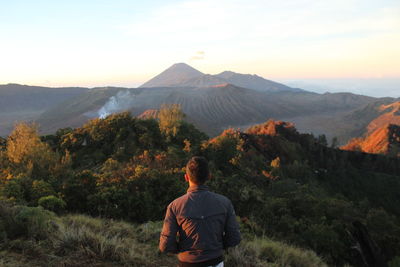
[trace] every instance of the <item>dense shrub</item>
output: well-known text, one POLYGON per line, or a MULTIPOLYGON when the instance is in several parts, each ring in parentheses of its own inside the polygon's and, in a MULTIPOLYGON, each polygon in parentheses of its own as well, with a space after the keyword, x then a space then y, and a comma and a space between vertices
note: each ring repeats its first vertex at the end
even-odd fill
POLYGON ((50 212, 45 210, 41 207, 22 207, 15 217, 15 221, 19 229, 15 234, 19 234, 26 237, 31 238, 42 239, 46 238, 49 232, 54 225, 51 224, 52 219, 54 219, 54 215, 50 212))
POLYGON ((12 239, 22 237, 22 238, 45 239, 52 230, 55 225, 51 223, 54 219, 54 213, 45 210, 41 207, 12 206, 1 201, 0 206, 0 223, 2 230, 2 234, 3 238, 12 239))
POLYGON ((45 209, 58 213, 60 213, 64 211, 66 206, 66 203, 61 199, 52 195, 49 195, 51 196, 41 197, 38 201, 38 205, 44 208, 45 209))
POLYGON ((389 263, 389 267, 400 267, 400 256, 396 256, 396 257, 392 259, 389 263))
POLYGON ((246 240, 237 247, 230 249, 225 262, 226 266, 243 266, 256 267, 271 266, 302 267, 323 267, 327 266, 313 251, 309 251, 293 247, 280 242, 273 241, 264 237, 262 238, 258 237, 250 240, 246 240))

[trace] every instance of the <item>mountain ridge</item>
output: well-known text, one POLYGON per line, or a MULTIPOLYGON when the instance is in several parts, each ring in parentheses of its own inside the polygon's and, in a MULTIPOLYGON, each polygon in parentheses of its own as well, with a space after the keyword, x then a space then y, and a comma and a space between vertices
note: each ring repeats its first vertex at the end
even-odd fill
POLYGON ((379 103, 380 105, 373 106, 373 111, 376 115, 368 123, 364 128, 364 134, 349 141, 349 142, 341 148, 345 150, 360 151, 368 153, 381 154, 391 154, 393 155, 398 153, 397 151, 400 147, 400 100, 392 103, 379 103))
POLYGON ((359 151, 367 153, 377 154, 381 154, 393 156, 400 157, 400 125, 390 124, 385 125, 385 126, 377 128, 373 131, 368 133, 365 137, 352 139, 349 143, 340 148, 344 150, 355 151, 359 151))
POLYGON ((224 71, 218 74, 213 75, 211 74, 205 74, 184 63, 176 63, 140 86, 140 88, 151 87, 208 87, 224 83, 232 84, 237 86, 264 92, 294 91, 292 92, 305 91, 301 89, 292 88, 282 84, 268 80, 260 76, 253 74, 242 74, 231 71, 224 71))
MULTIPOLYGON (((217 134, 226 128, 231 127, 245 128, 253 124, 260 123, 270 119, 284 119, 297 123, 299 117, 308 117, 314 114, 334 113, 338 111, 347 112, 376 100, 375 99, 351 94, 335 94, 323 95, 307 92, 292 92, 288 91, 271 93, 262 92, 229 84, 220 84, 212 87, 165 87, 143 88, 116 88, 110 89, 96 88, 83 95, 68 101, 61 106, 47 111, 42 114, 38 121, 43 126, 44 132, 51 132, 67 124, 71 127, 77 127, 92 118, 100 117, 99 110, 109 109, 104 114, 110 114, 114 112, 129 110, 133 115, 138 116, 147 110, 158 110, 162 104, 180 104, 184 113, 191 118, 193 123, 203 131, 212 136, 217 134), (121 108, 113 107, 115 104, 121 108)), ((306 128, 306 133, 311 128, 306 128)))
POLYGON ((86 93, 91 89, 80 87, 63 87, 53 88, 41 86, 36 86, 22 85, 14 83, 10 83, 8 84, 0 85, 0 135, 7 135, 12 129, 16 121, 35 121, 41 113, 75 97, 82 94, 86 93))

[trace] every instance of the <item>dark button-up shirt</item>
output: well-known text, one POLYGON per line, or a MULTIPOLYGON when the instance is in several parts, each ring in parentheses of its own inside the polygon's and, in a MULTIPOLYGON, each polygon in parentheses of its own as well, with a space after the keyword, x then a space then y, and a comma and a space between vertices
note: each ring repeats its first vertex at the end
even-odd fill
POLYGON ((160 237, 159 249, 163 252, 167 252, 178 253, 178 259, 183 262, 201 262, 216 258, 223 254, 223 249, 228 247, 235 246, 240 242, 241 238, 239 228, 231 201, 227 198, 221 195, 208 191, 208 187, 204 185, 196 185, 189 188, 186 194, 176 199, 170 203, 167 209, 163 227, 160 237))

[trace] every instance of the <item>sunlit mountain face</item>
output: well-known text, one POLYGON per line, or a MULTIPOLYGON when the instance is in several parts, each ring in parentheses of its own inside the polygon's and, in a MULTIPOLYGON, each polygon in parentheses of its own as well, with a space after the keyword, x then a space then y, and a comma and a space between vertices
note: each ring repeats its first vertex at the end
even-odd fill
POLYGON ((368 153, 383 154, 394 156, 400 156, 400 101, 385 105, 381 105, 375 108, 375 110, 378 115, 371 120, 368 125, 364 128, 365 132, 357 138, 352 139, 349 143, 342 147, 342 149, 356 151, 360 151, 368 153))

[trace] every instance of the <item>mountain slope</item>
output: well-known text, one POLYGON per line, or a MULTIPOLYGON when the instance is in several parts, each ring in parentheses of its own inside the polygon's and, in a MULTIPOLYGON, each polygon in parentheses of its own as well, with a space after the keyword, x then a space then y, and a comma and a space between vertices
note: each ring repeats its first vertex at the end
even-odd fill
POLYGON ((87 92, 89 88, 74 87, 52 88, 48 87, 32 86, 13 84, 8 84, 4 85, 0 85, 0 112, 6 112, 28 110, 43 110, 75 96, 87 92))
POLYGON ((197 77, 203 75, 201 72, 184 63, 178 63, 173 65, 158 75, 153 78, 139 87, 165 87, 178 86, 189 79, 197 77))
POLYGON ((101 88, 94 88, 79 96, 69 99, 57 106, 51 108, 42 113, 37 120, 40 126, 41 132, 48 133, 54 131, 59 128, 70 127, 79 127, 90 118, 99 117, 100 115, 98 112, 101 107, 113 96, 117 94, 122 88, 108 87, 103 87, 101 88))
POLYGON ((388 124, 388 125, 378 128, 373 131, 363 138, 357 138, 353 139, 346 145, 340 148, 344 150, 356 151, 360 151, 368 153, 378 154, 382 154, 400 157, 400 126, 398 125, 388 124))
MULTIPOLYGON (((180 84, 181 86, 188 87, 210 87, 228 83, 228 81, 222 78, 218 77, 214 76, 216 75, 205 74, 204 75, 192 78, 180 84)), ((251 89, 253 88, 248 88, 251 89)))
POLYGON ((184 87, 177 88, 171 87, 127 89, 125 88, 97 88, 93 89, 88 93, 65 103, 59 107, 51 109, 42 114, 38 121, 44 132, 50 132, 62 127, 70 126, 77 127, 92 118, 98 117, 120 111, 129 110, 135 115, 139 115, 148 110, 155 109, 159 109, 162 104, 180 104, 183 110, 194 122, 199 127, 203 130, 206 130, 200 125, 206 125, 211 129, 219 128, 221 131, 224 127, 255 123, 262 121, 271 116, 289 116, 291 111, 280 104, 274 103, 273 99, 262 93, 249 89, 237 87, 229 84, 217 87, 206 87, 202 88, 184 87))
POLYGON ((16 121, 31 121, 36 119, 45 110, 58 105, 62 102, 70 99, 89 91, 89 88, 72 87, 58 88, 54 88, 34 86, 30 86, 15 84, 7 84, 5 85, 0 85, 0 136, 5 136, 12 130, 13 126, 16 121))
MULTIPOLYGON (((239 127, 246 128, 253 124, 265 121, 272 118, 298 122, 305 118, 310 118, 316 114, 320 116, 326 114, 331 115, 340 112, 348 112, 376 100, 372 98, 350 94, 320 94, 305 92, 293 92, 265 93, 250 89, 238 87, 230 84, 223 84, 218 86, 208 87, 176 87, 138 88, 134 89, 120 88, 94 88, 90 92, 68 101, 57 107, 51 109, 42 114, 38 121, 42 127, 43 132, 52 132, 59 128, 69 126, 76 127, 95 117, 102 117, 112 113, 128 110, 137 116, 148 110, 158 110, 163 103, 180 104, 191 122, 204 131, 211 135, 217 134, 222 130, 228 127, 239 127)), ((326 134, 325 129, 333 124, 328 121, 321 124, 310 121, 300 130, 310 132, 322 126, 321 131, 326 134)))
POLYGON ((378 103, 382 105, 376 106, 372 109, 370 107, 369 114, 363 116, 365 117, 371 117, 371 119, 367 126, 364 127, 364 136, 353 139, 341 149, 368 152, 366 153, 385 154, 396 155, 400 146, 400 102, 395 102, 387 104, 378 103))
POLYGON ((292 91, 303 91, 300 89, 295 89, 282 84, 265 79, 257 75, 243 74, 236 73, 231 71, 225 71, 221 73, 214 76, 225 79, 229 83, 242 87, 253 89, 258 91, 267 92, 292 91))
POLYGON ((372 132, 379 128, 381 128, 389 124, 391 124, 400 125, 400 101, 396 102, 385 105, 381 105, 378 110, 379 111, 381 115, 371 121, 367 127, 368 133, 372 132))
POLYGON ((350 134, 354 137, 358 137, 363 135, 367 132, 367 128, 370 123, 374 120, 386 112, 380 108, 383 106, 391 104, 397 101, 393 98, 379 98, 351 112, 344 115, 340 119, 345 125, 350 125, 353 130, 350 134))

